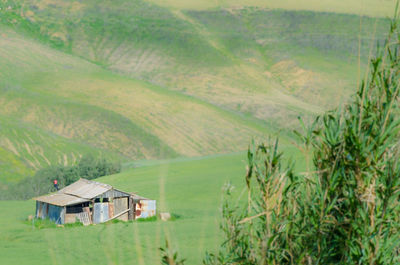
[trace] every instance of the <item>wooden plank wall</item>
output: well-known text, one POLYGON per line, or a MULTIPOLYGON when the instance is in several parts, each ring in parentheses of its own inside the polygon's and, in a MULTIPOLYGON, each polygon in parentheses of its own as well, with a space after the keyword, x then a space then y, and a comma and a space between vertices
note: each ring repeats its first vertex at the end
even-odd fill
MULTIPOLYGON (((116 198, 113 200, 114 206, 114 215, 116 215, 128 209, 128 197, 125 197, 121 198, 116 198)), ((128 221, 128 212, 117 218, 118 219, 124 221, 128 221)))
POLYGON ((65 214, 65 222, 66 224, 71 223, 75 223, 77 218, 75 213, 70 213, 72 214, 65 214))

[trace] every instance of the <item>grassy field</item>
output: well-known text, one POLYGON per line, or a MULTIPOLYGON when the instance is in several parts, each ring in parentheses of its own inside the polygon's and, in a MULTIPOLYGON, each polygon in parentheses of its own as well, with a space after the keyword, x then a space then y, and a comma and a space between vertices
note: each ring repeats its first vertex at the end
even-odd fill
POLYGON ((150 2, 170 8, 176 9, 199 10, 222 8, 236 8, 246 6, 275 9, 296 10, 306 10, 322 12, 344 13, 373 16, 393 16, 396 0, 355 0, 351 1, 331 0, 320 1, 316 0, 301 0, 303 1, 293 0, 278 1, 268 0, 204 0, 200 1, 192 0, 147 0, 150 2))
MULTIPOLYGON (((159 260, 158 247, 164 244, 164 237, 169 238, 174 248, 178 250, 180 254, 188 258, 188 264, 200 264, 205 251, 215 249, 219 243, 219 212, 223 184, 229 181, 235 186, 235 195, 240 196, 244 187, 245 161, 246 153, 228 154, 201 158, 164 161, 155 161, 144 164, 136 163, 137 167, 116 175, 104 177, 98 180, 110 184, 123 190, 135 192, 141 195, 156 199, 158 211, 168 211, 179 216, 177 220, 166 222, 158 221, 152 222, 107 224, 85 227, 36 229, 29 223, 24 222, 28 215, 33 214, 35 205, 33 201, 4 201, 0 202, 1 211, 0 216, 0 264, 84 264, 88 263, 105 264, 158 264, 159 260)), ((299 153, 294 149, 288 146, 284 148, 297 160, 301 161, 299 153)), ((304 166, 298 163, 299 169, 304 166)))

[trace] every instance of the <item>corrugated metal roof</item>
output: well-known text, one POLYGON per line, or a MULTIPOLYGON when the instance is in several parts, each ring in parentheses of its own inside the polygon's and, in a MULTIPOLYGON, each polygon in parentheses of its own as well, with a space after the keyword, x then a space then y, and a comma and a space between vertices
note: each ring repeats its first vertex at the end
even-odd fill
POLYGON ((84 179, 80 178, 82 179, 80 179, 74 183, 60 190, 59 193, 61 193, 68 194, 87 199, 91 199, 104 193, 112 189, 110 185, 84 179))
POLYGON ((62 206, 72 205, 89 201, 89 200, 81 198, 71 195, 60 193, 56 193, 48 195, 42 196, 33 199, 42 202, 48 203, 53 205, 62 206))
POLYGON ((130 193, 130 196, 135 200, 150 200, 150 199, 143 197, 133 193, 130 193))
POLYGON ((125 196, 131 196, 135 201, 144 200, 150 200, 148 199, 133 193, 128 193, 115 189, 110 185, 88 180, 82 178, 77 181, 53 194, 48 195, 35 198, 35 200, 59 206, 63 206, 72 205, 89 201, 95 198, 98 198, 106 196, 116 197, 125 196))

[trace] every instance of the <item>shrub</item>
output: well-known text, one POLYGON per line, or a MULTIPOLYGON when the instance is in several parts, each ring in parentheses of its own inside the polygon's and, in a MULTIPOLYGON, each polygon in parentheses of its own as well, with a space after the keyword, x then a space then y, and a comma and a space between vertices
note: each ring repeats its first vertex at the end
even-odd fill
POLYGON ((53 180, 57 179, 59 187, 61 188, 70 184, 76 181, 80 178, 93 179, 103 176, 118 173, 121 171, 121 167, 119 163, 111 162, 103 158, 95 158, 89 155, 88 156, 84 156, 79 160, 77 164, 70 166, 66 166, 62 165, 52 166, 38 170, 34 176, 25 178, 20 182, 14 185, 9 185, 5 191, 0 196, 1 199, 27 199, 54 191, 53 180))

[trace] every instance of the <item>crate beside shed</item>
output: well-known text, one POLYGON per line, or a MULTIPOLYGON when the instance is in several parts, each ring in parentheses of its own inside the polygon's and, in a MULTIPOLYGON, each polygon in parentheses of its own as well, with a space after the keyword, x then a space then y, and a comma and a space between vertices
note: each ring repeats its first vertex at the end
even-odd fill
POLYGON ((125 221, 154 216, 156 213, 156 201, 142 197, 138 195, 118 190, 110 185, 84 179, 81 178, 77 181, 55 193, 35 198, 36 202, 36 218, 44 219, 48 218, 58 224, 62 224, 73 223, 77 221, 82 222, 84 225, 102 223, 113 219, 117 219, 125 221))

